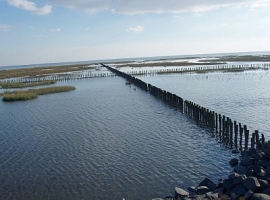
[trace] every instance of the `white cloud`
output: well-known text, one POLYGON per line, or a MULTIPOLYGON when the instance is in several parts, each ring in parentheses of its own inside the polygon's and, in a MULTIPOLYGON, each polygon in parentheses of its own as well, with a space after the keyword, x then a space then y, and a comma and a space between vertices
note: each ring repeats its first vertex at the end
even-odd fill
POLYGON ((78 9, 90 12, 108 11, 116 13, 130 14, 149 13, 170 13, 193 12, 203 12, 224 7, 228 7, 232 8, 237 7, 265 7, 270 5, 270 0, 215 0, 190 0, 186 1, 174 0, 137 0, 75 0, 47 0, 52 4, 65 6, 74 9, 78 9))
POLYGON ((18 8, 24 9, 25 10, 30 11, 36 14, 41 15, 45 15, 51 12, 52 8, 52 6, 51 5, 47 5, 43 7, 39 8, 37 7, 35 3, 27 0, 7 0, 8 4, 12 6, 14 6, 18 8))
POLYGON ((60 32, 62 30, 59 28, 54 28, 56 29, 51 29, 50 32, 60 32))
POLYGON ((140 26, 135 26, 137 27, 133 27, 126 29, 126 32, 137 32, 135 33, 143 32, 144 31, 144 27, 140 26))
POLYGON ((4 24, 0 24, 0 30, 2 30, 3 32, 7 32, 11 29, 10 28, 8 25, 4 24))

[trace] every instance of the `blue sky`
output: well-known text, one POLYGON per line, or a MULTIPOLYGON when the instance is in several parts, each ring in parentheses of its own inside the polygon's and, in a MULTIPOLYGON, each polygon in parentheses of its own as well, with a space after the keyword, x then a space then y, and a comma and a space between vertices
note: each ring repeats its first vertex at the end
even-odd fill
POLYGON ((261 51, 270 51, 270 0, 188 0, 88 0, 0 0, 0 66, 58 62, 80 61, 89 60, 121 58, 156 56, 238 52, 261 51))

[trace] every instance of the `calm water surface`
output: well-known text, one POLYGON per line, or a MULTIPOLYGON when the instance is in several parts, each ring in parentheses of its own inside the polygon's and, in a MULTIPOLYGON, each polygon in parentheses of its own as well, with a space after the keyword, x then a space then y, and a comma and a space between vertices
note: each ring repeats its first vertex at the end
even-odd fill
MULTIPOLYGON (((7 103, 0 101, 0 184, 0 199, 109 199, 149 199, 174 194, 174 186, 186 188, 191 185, 197 185, 203 178, 208 177, 215 181, 219 178, 227 176, 231 169, 228 162, 232 155, 229 150, 221 146, 215 140, 209 136, 209 131, 201 128, 180 112, 164 104, 147 93, 133 86, 127 86, 122 78, 117 77, 99 78, 57 83, 60 85, 74 85, 77 90, 66 93, 41 96, 34 100, 22 102, 7 103)), ((189 83, 187 76, 170 76, 168 80, 184 80, 189 83)), ((168 78, 146 77, 150 81, 157 82, 168 78)), ((189 84, 183 85, 181 81, 177 87, 172 87, 174 92, 179 88, 186 88, 189 84)), ((193 98, 206 99, 197 93, 193 98)), ((196 80, 196 76, 189 78, 196 80)), ((218 96, 214 96, 217 101, 218 96)))
POLYGON ((257 71, 249 71, 233 73, 228 73, 184 74, 180 75, 176 74, 157 76, 139 77, 145 81, 163 89, 174 93, 183 98, 194 102, 202 106, 215 111, 220 114, 227 116, 243 124, 246 124, 251 131, 258 130, 266 135, 268 140, 270 137, 270 120, 269 116, 270 110, 270 75, 269 70, 261 70, 257 71))

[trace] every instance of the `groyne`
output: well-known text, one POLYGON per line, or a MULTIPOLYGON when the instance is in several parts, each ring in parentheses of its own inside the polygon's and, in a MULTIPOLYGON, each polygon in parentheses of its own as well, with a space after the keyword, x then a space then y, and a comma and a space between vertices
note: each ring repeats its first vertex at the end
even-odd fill
MULTIPOLYGON (((150 69, 144 70, 139 68, 135 70, 131 70, 124 73, 130 75, 155 75, 169 73, 183 73, 194 72, 201 73, 209 71, 239 71, 251 69, 253 70, 260 69, 270 69, 270 63, 257 63, 255 64, 233 64, 213 65, 209 65, 197 66, 199 65, 191 66, 185 66, 170 68, 164 66, 160 69, 150 69)), ((62 73, 54 74, 49 74, 40 76, 30 77, 11 78, 5 79, 0 79, 0 83, 5 83, 20 82, 27 83, 31 82, 52 81, 50 80, 59 81, 64 81, 80 79, 92 78, 111 77, 116 75, 116 72, 113 73, 101 71, 99 72, 85 70, 87 71, 78 71, 62 73)), ((118 71, 120 70, 115 70, 118 71)))
POLYGON ((148 84, 141 80, 129 74, 120 71, 107 65, 101 63, 102 66, 106 68, 113 73, 124 78, 129 82, 148 92, 165 103, 176 108, 181 112, 185 114, 197 123, 205 127, 210 129, 218 141, 228 147, 236 149, 241 151, 253 148, 262 150, 266 149, 270 150, 270 141, 265 141, 264 133, 260 135, 258 130, 250 131, 247 126, 232 120, 232 119, 224 115, 219 114, 209 109, 203 107, 193 102, 184 99, 176 95, 155 86, 148 84))

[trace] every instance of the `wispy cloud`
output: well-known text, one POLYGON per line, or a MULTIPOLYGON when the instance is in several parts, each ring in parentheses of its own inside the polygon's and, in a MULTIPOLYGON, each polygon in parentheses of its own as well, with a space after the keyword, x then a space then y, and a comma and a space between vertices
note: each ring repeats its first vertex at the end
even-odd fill
POLYGON ((48 14, 52 11, 52 7, 51 5, 47 5, 43 7, 39 8, 37 7, 35 3, 27 0, 7 0, 8 4, 15 7, 20 8, 25 10, 30 11, 36 14, 40 15, 44 15, 48 14))
POLYGON ((4 32, 8 32, 10 30, 10 26, 9 26, 5 24, 0 24, 0 30, 4 32))
POLYGON ((225 7, 233 8, 234 7, 265 7, 270 5, 270 0, 228 0, 224 1, 220 0, 203 0, 199 1, 195 0, 184 1, 174 0, 146 0, 130 0, 126 1, 112 0, 81 0, 77 1, 71 0, 47 0, 54 5, 60 5, 75 9, 78 9, 91 12, 93 13, 101 11, 110 11, 116 13, 128 14, 155 13, 170 13, 193 12, 205 12, 211 10, 220 8, 225 7))
POLYGON ((60 32, 62 30, 60 28, 56 28, 54 29, 50 29, 50 32, 60 32))
POLYGON ((133 27, 126 29, 126 32, 134 32, 139 33, 144 31, 144 27, 140 26, 135 26, 137 27, 133 27))

